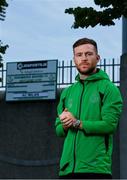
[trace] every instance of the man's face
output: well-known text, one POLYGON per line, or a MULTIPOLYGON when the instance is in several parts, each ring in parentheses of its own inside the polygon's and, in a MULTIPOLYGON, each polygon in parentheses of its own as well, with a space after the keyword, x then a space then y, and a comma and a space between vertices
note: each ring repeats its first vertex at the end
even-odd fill
POLYGON ((88 75, 94 72, 95 72, 96 66, 100 58, 100 57, 97 53, 95 47, 91 44, 84 44, 79 46, 75 48, 74 49, 74 61, 78 71, 82 74, 84 75, 88 75))

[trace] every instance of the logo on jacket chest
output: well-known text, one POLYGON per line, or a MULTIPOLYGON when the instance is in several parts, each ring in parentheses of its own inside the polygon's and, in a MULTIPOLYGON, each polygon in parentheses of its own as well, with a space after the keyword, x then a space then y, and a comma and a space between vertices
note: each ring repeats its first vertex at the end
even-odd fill
MULTIPOLYGON (((95 104, 100 102, 100 98, 98 94, 93 94, 87 99, 89 100, 85 103, 91 104, 89 103, 95 104)), ((67 108, 69 108, 69 109, 77 105, 78 101, 77 104, 74 99, 70 98, 69 98, 67 102, 67 108)))
POLYGON ((99 94, 92 94, 89 99, 90 103, 99 103, 100 99, 101 98, 97 95, 99 94))

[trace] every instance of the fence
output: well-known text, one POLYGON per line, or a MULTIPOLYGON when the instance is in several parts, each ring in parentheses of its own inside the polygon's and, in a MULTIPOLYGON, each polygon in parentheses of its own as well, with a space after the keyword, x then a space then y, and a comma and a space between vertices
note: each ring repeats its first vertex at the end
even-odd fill
MULTIPOLYGON (((75 77, 77 74, 78 73, 76 69, 73 61, 72 60, 70 61, 59 61, 58 63, 57 82, 57 86, 58 88, 65 87, 75 82, 75 77)), ((98 67, 105 71, 109 76, 112 82, 118 86, 119 86, 120 82, 120 59, 102 59, 97 66, 98 67)), ((1 89, 5 89, 6 85, 6 67, 5 70, 3 66, 1 66, 0 69, 0 75, 1 79, 0 86, 1 89)))
MULTIPOLYGON (((76 69, 73 61, 64 62, 66 61, 64 61, 60 62, 59 60, 58 67, 58 72, 57 87, 65 87, 75 82, 75 77, 77 73, 78 73, 76 69)), ((111 81, 118 86, 119 86, 120 82, 120 59, 112 59, 106 60, 108 59, 103 59, 98 63, 97 67, 102 69, 103 70, 108 74, 111 81)))

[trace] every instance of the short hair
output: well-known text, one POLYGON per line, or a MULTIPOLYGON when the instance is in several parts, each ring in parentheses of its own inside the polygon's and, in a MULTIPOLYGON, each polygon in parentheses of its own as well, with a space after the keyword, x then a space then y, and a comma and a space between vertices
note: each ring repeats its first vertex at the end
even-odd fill
POLYGON ((82 38, 78 40, 73 44, 73 51, 74 49, 75 48, 81 45, 86 44, 92 44, 95 48, 96 52, 98 52, 98 50, 97 43, 92 39, 86 38, 82 38))

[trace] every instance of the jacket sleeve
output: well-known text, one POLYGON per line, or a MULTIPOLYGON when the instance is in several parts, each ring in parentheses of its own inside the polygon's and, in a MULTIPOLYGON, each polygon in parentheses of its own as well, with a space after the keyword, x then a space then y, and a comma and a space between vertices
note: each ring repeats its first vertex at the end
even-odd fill
POLYGON ((98 120, 94 121, 90 120, 87 120, 83 121, 83 128, 87 134, 110 134, 114 133, 117 127, 118 122, 120 118, 120 115, 122 111, 122 98, 119 90, 114 84, 110 84, 106 89, 106 92, 104 93, 103 104, 101 110, 101 116, 102 118, 98 120))
POLYGON ((55 127, 57 136, 64 137, 66 136, 66 132, 65 132, 61 122, 59 116, 63 111, 65 108, 65 103, 66 93, 67 89, 64 89, 61 95, 59 103, 57 107, 57 117, 55 123, 55 127))

